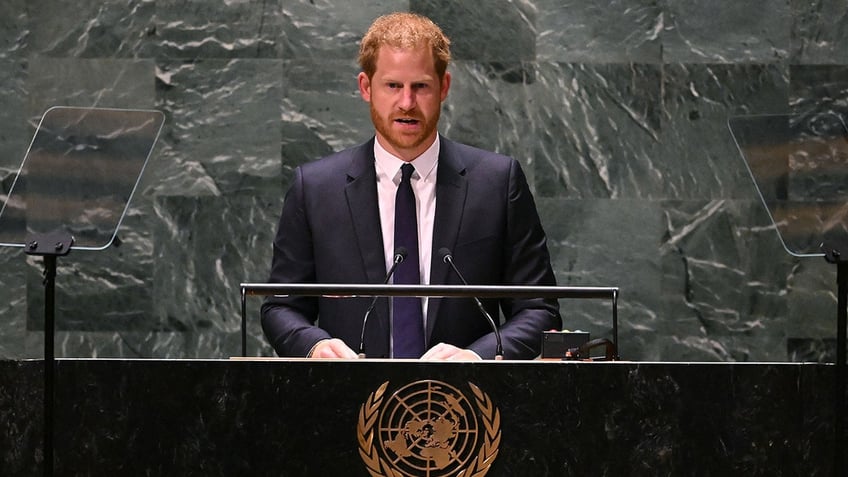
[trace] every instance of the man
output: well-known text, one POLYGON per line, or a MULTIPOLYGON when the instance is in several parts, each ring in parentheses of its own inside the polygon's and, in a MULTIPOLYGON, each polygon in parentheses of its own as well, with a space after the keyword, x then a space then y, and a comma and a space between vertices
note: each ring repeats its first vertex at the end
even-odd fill
MULTIPOLYGON (((275 240, 270 283, 382 283, 399 253, 404 256, 393 277, 395 283, 411 273, 411 283, 462 284, 439 251, 450 250, 463 276, 473 285, 556 285, 545 238, 531 193, 518 163, 511 158, 452 142, 437 133, 441 105, 447 96, 451 84, 449 40, 435 24, 425 17, 408 13, 397 13, 378 18, 363 38, 360 49, 358 85, 362 99, 369 103, 376 136, 366 143, 299 167, 287 193, 275 240), (412 219, 400 212, 412 203, 412 219)), ((369 357, 406 357, 439 360, 491 359, 495 356, 496 340, 490 326, 471 298, 416 299, 411 304, 389 298, 378 300, 365 328, 364 351, 369 357), (408 318, 412 332, 402 331, 408 318)), ((302 297, 271 297, 262 305, 262 326, 267 338, 279 355, 321 358, 357 358, 364 315, 372 299, 341 299, 302 297)), ((532 359, 540 353, 542 331, 562 327, 556 300, 526 299, 484 300, 484 306, 497 320, 499 304, 505 318, 500 328, 505 359, 532 359)))

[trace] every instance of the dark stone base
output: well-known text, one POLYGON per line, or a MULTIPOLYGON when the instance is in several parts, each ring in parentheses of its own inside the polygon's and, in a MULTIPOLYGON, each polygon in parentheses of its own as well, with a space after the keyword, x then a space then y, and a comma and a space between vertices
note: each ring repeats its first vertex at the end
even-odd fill
MULTIPOLYGON (((535 362, 436 363, 365 361, 316 362, 301 360, 238 361, 58 360, 56 370, 55 475, 200 475, 369 476, 365 455, 395 466, 395 454, 377 449, 383 436, 397 436, 399 432, 381 434, 382 419, 399 397, 411 408, 426 394, 410 394, 412 389, 429 389, 429 396, 453 422, 466 422, 441 443, 459 455, 461 439, 474 457, 497 449, 489 476, 713 476, 830 476, 833 468, 834 366, 810 364, 732 364, 535 362), (465 399, 466 406, 447 406, 444 396, 465 399), (471 439, 468 426, 478 426, 478 433, 471 439), (359 438, 375 435, 369 445, 359 438)), ((41 474, 42 362, 0 362, 0 464, 4 476, 41 474)), ((397 424, 409 424, 408 410, 396 407, 397 424)), ((446 475, 434 467, 418 475, 446 475)))

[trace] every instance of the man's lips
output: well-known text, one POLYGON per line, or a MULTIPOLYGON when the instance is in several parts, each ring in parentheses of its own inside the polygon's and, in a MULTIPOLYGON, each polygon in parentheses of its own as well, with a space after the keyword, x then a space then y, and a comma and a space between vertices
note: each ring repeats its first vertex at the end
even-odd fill
POLYGON ((411 118, 396 118, 395 117, 394 122, 399 123, 403 125, 415 125, 419 123, 420 121, 419 119, 411 118))

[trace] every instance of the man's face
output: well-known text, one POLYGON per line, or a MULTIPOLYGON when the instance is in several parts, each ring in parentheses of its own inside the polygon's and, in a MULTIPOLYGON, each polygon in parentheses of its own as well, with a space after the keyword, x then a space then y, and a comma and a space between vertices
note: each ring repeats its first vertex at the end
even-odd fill
POLYGON ((435 139, 442 101, 446 98, 450 83, 450 75, 446 72, 443 78, 438 78, 432 53, 428 48, 402 49, 383 47, 379 49, 374 76, 369 79, 365 73, 360 73, 358 78, 360 92, 363 99, 370 103, 371 117, 376 129, 378 142, 389 152, 406 161, 411 161, 425 151, 435 139))

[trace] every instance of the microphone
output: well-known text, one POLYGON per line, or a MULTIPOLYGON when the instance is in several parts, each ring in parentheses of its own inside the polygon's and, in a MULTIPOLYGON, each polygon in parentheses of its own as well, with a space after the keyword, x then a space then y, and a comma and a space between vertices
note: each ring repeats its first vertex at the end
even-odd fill
MULTIPOLYGON (((477 297, 471 297, 474 301, 481 312, 487 320, 496 338, 496 351, 495 360, 503 360, 503 351, 500 333, 498 328, 490 314, 487 311, 477 297)), ((460 279, 464 285, 468 286, 468 283, 453 262, 452 254, 448 248, 442 247, 438 252, 444 262, 450 265, 453 270, 460 279)))
MULTIPOLYGON (((393 263, 386 276, 382 284, 387 284, 395 271, 398 265, 404 261, 408 254, 406 247, 400 246, 395 249, 393 263)), ((377 300, 381 296, 374 296, 364 315, 363 322, 361 329, 361 334, 358 358, 365 358, 364 347, 364 337, 368 318, 375 306, 377 300)))

